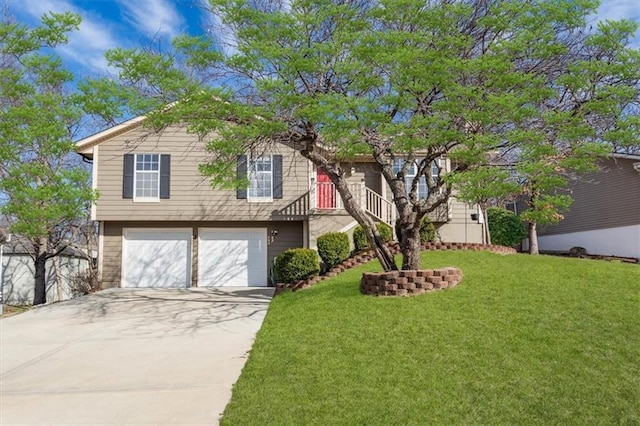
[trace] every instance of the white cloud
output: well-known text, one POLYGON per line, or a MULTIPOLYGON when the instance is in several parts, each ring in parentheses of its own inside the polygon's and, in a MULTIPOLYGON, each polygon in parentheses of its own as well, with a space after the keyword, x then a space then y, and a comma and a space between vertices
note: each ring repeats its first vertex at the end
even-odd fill
POLYGON ((124 41, 115 36, 116 30, 107 22, 77 7, 67 0, 38 0, 36 1, 21 1, 17 7, 12 4, 12 9, 31 18, 35 22, 44 14, 48 12, 62 13, 68 11, 78 14, 83 18, 79 30, 69 34, 68 44, 60 46, 56 49, 62 57, 73 62, 79 66, 87 68, 90 72, 101 74, 109 71, 107 62, 104 56, 107 50, 124 45, 124 41))
POLYGON ((159 36, 166 36, 173 38, 181 33, 185 25, 185 20, 179 12, 172 1, 166 0, 117 0, 124 12, 124 18, 138 31, 150 38, 155 38, 159 36))
MULTIPOLYGON (((640 24, 640 1, 636 0, 602 0, 596 16, 596 20, 618 20, 625 19, 635 21, 640 24)), ((638 31, 631 43, 631 47, 640 47, 640 31, 638 31)))
POLYGON ((198 0, 202 13, 201 19, 202 25, 206 33, 215 40, 225 55, 230 56, 238 53, 237 44, 237 35, 233 29, 223 23, 223 18, 217 15, 211 11, 207 0, 198 0))
POLYGON ((638 21, 640 21, 640 2, 636 0, 603 0, 598 10, 598 19, 603 20, 611 20, 628 19, 638 21))

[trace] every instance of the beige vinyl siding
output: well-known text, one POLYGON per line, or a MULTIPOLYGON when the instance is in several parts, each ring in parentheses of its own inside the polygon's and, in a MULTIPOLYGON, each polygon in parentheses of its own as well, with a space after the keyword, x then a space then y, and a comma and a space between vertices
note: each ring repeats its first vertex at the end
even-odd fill
POLYGON ((556 225, 549 225, 540 229, 539 235, 549 235, 628 226, 640 224, 640 173, 633 168, 634 160, 617 158, 611 158, 602 162, 600 171, 583 177, 571 186, 572 197, 574 201, 568 212, 564 214, 564 219, 556 225))
POLYGON ((366 187, 381 195, 381 190, 382 176, 378 164, 373 162, 354 162, 352 163, 347 163, 341 164, 344 169, 348 171, 349 175, 349 182, 354 183, 364 181, 366 187))
POLYGON ((104 223, 103 253, 99 254, 102 258, 102 288, 120 287, 122 263, 122 224, 104 223))
POLYGON ((106 222, 104 228, 104 244, 102 277, 103 281, 103 288, 120 287, 121 283, 123 228, 149 228, 158 229, 165 228, 169 229, 191 227, 193 231, 192 258, 192 286, 197 286, 197 234, 199 228, 267 228, 267 255, 269 266, 275 257, 287 249, 303 247, 303 221, 281 222, 167 222, 160 224, 152 222, 106 222))
POLYGON ((309 248, 317 248, 317 238, 322 235, 331 232, 342 232, 350 230, 358 224, 345 210, 335 210, 337 211, 325 212, 313 215, 310 215, 308 224, 309 240, 309 248))
POLYGON ((434 221, 439 234, 443 242, 457 242, 482 243, 482 225, 471 219, 471 214, 478 214, 477 206, 460 201, 453 197, 449 201, 449 207, 446 211, 450 213, 450 218, 446 221, 445 209, 439 209, 431 215, 439 219, 434 221))
POLYGON ((308 191, 308 162, 297 151, 280 144, 274 144, 265 150, 266 154, 283 154, 283 199, 276 199, 271 202, 251 202, 245 199, 237 199, 235 190, 212 189, 208 179, 199 173, 198 167, 207 157, 203 142, 188 134, 181 128, 171 128, 160 135, 152 135, 144 138, 144 129, 137 128, 99 144, 98 167, 99 178, 97 188, 100 195, 96 208, 96 219, 103 221, 125 221, 140 218, 153 221, 242 220, 301 220, 306 212, 302 210, 308 205, 305 198, 308 191), (171 155, 170 199, 153 202, 138 202, 122 198, 123 174, 123 155, 129 153, 154 153, 171 155))

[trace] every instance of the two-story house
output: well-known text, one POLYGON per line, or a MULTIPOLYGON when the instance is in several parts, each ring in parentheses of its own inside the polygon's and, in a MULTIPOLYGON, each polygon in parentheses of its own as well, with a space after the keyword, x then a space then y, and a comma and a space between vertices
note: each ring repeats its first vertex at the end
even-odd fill
MULTIPOLYGON (((340 197, 324 173, 291 147, 276 144, 260 154, 239 156, 236 165, 239 176, 247 176, 251 185, 245 190, 214 189, 197 168, 207 157, 204 144, 181 127, 172 127, 157 135, 150 135, 141 127, 144 117, 138 117, 77 142, 77 151, 92 164, 93 187, 99 191, 99 200, 92 210, 92 219, 99 221, 99 254, 98 265, 105 287, 197 287, 220 286, 267 286, 269 265, 275 257, 288 248, 313 247, 318 236, 330 231, 350 232, 357 224, 341 207, 340 197)), ((364 158, 349 164, 340 164, 348 170, 351 188, 368 212, 378 220, 393 224, 394 210, 386 183, 372 161, 364 158)), ((476 207, 453 201, 432 215, 443 241, 481 242, 481 233, 476 207)))

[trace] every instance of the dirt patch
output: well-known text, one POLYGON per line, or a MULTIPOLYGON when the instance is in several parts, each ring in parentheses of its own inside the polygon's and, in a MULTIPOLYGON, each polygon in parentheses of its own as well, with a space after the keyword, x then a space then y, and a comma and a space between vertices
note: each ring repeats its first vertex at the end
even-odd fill
POLYGON ((576 254, 574 251, 573 253, 561 251, 540 251, 541 254, 556 256, 565 257, 576 257, 588 259, 603 260, 605 261, 618 262, 637 264, 640 264, 640 259, 636 258, 623 257, 615 256, 595 255, 584 253, 576 254))
POLYGON ((30 307, 32 306, 9 305, 4 305, 2 318, 22 313, 27 311, 32 308, 30 307))

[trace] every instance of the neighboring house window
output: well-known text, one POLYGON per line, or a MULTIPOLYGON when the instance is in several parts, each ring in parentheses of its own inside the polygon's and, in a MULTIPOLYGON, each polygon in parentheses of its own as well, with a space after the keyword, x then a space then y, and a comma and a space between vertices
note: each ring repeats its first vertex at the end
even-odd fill
MULTIPOLYGON (((410 193, 414 178, 416 177, 418 170, 418 165, 414 162, 408 169, 405 175, 405 185, 407 193, 410 193)), ((416 194, 419 199, 426 199, 428 195, 428 189, 425 176, 421 176, 418 183, 416 194)), ((393 170, 396 174, 401 170, 405 163, 405 159, 394 159, 393 170)), ((438 178, 438 168, 435 162, 433 162, 431 168, 432 177, 437 180, 438 178)))
POLYGON ((149 201, 156 201, 170 198, 170 155, 162 154, 153 154, 145 153, 143 154, 125 154, 124 159, 123 198, 140 202, 149 201))
POLYGON ((267 155, 256 157, 248 157, 242 154, 238 159, 237 176, 239 180, 247 179, 250 187, 237 189, 237 199, 247 199, 250 201, 269 201, 283 198, 282 159, 282 155, 267 155))

